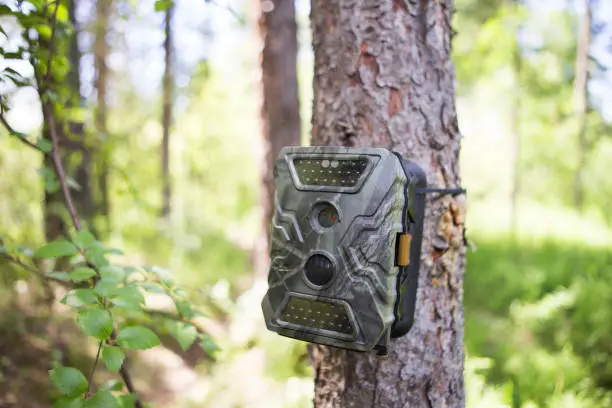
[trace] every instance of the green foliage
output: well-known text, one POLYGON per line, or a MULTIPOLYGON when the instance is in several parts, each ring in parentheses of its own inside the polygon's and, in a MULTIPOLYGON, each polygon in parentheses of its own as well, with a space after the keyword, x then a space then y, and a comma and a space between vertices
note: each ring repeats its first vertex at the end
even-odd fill
POLYGON ((610 270, 612 251, 593 248, 580 244, 550 240, 542 241, 522 240, 514 243, 501 237, 496 239, 476 239, 478 250, 468 255, 468 271, 465 278, 466 346, 468 354, 489 357, 491 363, 487 368, 485 378, 494 384, 514 383, 514 390, 523 402, 531 401, 543 407, 553 407, 555 398, 578 396, 585 407, 604 407, 599 395, 603 389, 609 389, 610 368, 606 368, 603 356, 609 356, 612 336, 608 322, 612 316, 609 308, 597 307, 607 303, 612 286, 610 270))
POLYGON ((144 350, 159 345, 160 341, 156 335, 148 328, 140 326, 133 326, 122 328, 116 340, 116 341, 119 346, 129 349, 140 350, 144 350))
POLYGON ((33 253, 36 257, 43 258, 57 258, 67 256, 71 256, 77 254, 78 250, 72 243, 65 240, 58 240, 46 244, 33 253))
POLYGON ((50 376, 53 383, 63 394, 69 397, 74 397, 82 394, 87 391, 88 385, 87 379, 85 377, 78 369, 70 367, 56 367, 50 371, 50 376))
POLYGON ((114 372, 118 372, 122 365, 125 358, 125 353, 120 347, 104 345, 102 351, 101 357, 103 362, 106 366, 109 371, 114 372))
POLYGON ((102 390, 97 392, 85 401, 84 408, 121 408, 121 406, 115 397, 111 393, 111 392, 106 390, 102 390))
POLYGON ((165 11, 172 7, 173 7, 174 3, 172 0, 156 0, 155 3, 155 10, 158 11, 165 11))
POLYGON ((71 280, 75 282, 79 282, 87 280, 97 275, 96 271, 93 269, 89 267, 77 267, 72 270, 72 271, 68 276, 70 280, 71 280))
MULTIPOLYGON (((168 322, 168 330, 171 334, 177 341, 183 350, 187 350, 196 340, 198 336, 197 329, 191 324, 180 322, 168 322)), ((206 350, 205 345, 201 346, 206 350)))
POLYGON ((105 340, 110 337, 113 329, 113 319, 108 311, 99 309, 82 309, 78 311, 78 316, 77 321, 82 330, 87 334, 101 340, 105 340))

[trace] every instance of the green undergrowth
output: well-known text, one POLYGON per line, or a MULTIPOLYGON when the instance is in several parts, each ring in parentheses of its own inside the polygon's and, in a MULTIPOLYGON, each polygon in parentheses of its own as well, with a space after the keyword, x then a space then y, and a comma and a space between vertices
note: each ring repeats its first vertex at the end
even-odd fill
MULTIPOLYGON (((464 284, 465 330, 466 354, 486 358, 487 365, 476 370, 490 387, 512 387, 507 403, 514 407, 606 407, 611 405, 605 394, 612 390, 612 256, 612 246, 592 245, 587 241, 552 238, 521 237, 514 239, 508 236, 484 234, 482 238, 478 236, 472 237, 477 249, 469 254, 464 284)), ((479 406, 473 399, 471 406, 479 406)))

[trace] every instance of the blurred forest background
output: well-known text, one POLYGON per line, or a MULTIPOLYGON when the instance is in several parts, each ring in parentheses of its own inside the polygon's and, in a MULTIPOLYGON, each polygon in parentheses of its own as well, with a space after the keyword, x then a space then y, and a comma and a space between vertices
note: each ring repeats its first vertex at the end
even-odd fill
MULTIPOLYGON (((153 0, 71 0, 67 19, 73 23, 78 40, 68 45, 65 87, 73 99, 64 109, 83 141, 81 148, 64 152, 67 165, 77 170, 69 181, 82 206, 82 214, 106 244, 123 250, 117 261, 125 265, 156 265, 167 270, 186 289, 186 297, 208 316, 200 322, 219 350, 194 345, 183 350, 170 329, 154 320, 148 322, 164 346, 129 354, 134 386, 156 407, 311 407, 313 385, 305 344, 266 332, 259 306, 267 281, 253 268, 262 227, 260 198, 262 150, 260 40, 256 22, 260 1, 178 0, 163 7, 153 0)), ((612 213, 609 209, 612 186, 612 72, 612 2, 605 0, 456 0, 454 55, 462 146, 462 176, 468 192, 468 230, 471 243, 464 286, 467 407, 612 407, 612 213)), ((53 394, 47 372, 53 360, 67 359, 79 367, 90 367, 96 352, 95 342, 87 342, 65 307, 45 303, 46 284, 15 263, 0 259, 0 407, 46 407, 53 394)), ((0 250, 18 257, 45 243, 44 201, 58 186, 44 166, 41 153, 0 129, 0 250)), ((31 78, 33 69, 18 55, 23 27, 10 13, 18 2, 2 1, 0 17, 2 51, 0 81, 4 117, 15 132, 36 136, 44 130, 41 104, 35 89, 16 85, 14 72, 31 78)), ((302 143, 308 144, 311 112, 313 56, 310 41, 308 0, 295 0, 298 29, 298 71, 302 143)), ((164 302, 151 294, 146 302, 164 302)))

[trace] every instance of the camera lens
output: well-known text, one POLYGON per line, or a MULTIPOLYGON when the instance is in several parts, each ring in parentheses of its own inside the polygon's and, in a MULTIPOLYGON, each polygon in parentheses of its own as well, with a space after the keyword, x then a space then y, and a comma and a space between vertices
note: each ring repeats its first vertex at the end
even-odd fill
POLYGON ((321 254, 315 254, 308 259, 305 265, 305 274, 307 279, 313 284, 318 286, 322 286, 330 282, 334 273, 334 264, 329 258, 321 254))

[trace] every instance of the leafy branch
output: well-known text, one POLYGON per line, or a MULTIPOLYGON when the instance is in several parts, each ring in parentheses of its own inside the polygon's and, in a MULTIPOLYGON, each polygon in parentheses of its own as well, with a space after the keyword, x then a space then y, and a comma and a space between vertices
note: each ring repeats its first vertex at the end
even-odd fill
MULTIPOLYGON (((164 316, 172 323, 169 330, 184 350, 197 342, 205 351, 212 354, 217 347, 207 334, 192 321, 197 314, 175 286, 169 274, 158 268, 125 268, 109 263, 108 255, 122 253, 101 243, 88 231, 83 228, 70 191, 70 180, 62 164, 60 149, 60 137, 62 118, 58 119, 56 108, 59 104, 51 85, 62 82, 61 74, 54 75, 54 62, 57 56, 57 34, 69 30, 58 30, 58 11, 62 6, 59 0, 41 5, 33 12, 14 12, 24 29, 24 37, 29 45, 28 61, 32 64, 44 118, 49 130, 50 141, 42 139, 35 144, 11 127, 5 117, 6 105, 0 100, 0 121, 12 136, 17 137, 28 146, 50 156, 54 171, 43 169, 46 177, 51 171, 60 190, 74 230, 73 235, 46 243, 31 254, 36 259, 69 259, 68 269, 45 273, 23 261, 4 246, 0 247, 0 257, 41 278, 56 282, 69 290, 60 302, 76 311, 76 322, 83 332, 96 340, 97 348, 95 359, 87 377, 76 367, 56 366, 50 371, 50 379, 62 395, 54 402, 56 408, 144 407, 127 368, 126 351, 148 349, 162 344, 156 334, 145 326, 130 324, 123 316, 147 315, 155 313, 144 308, 144 293, 164 293, 171 297, 177 307, 177 314, 164 316), (109 372, 118 373, 122 381, 102 386, 96 389, 94 378, 101 361, 109 372), (45 37, 46 47, 40 49, 41 37, 45 37), (34 39, 29 36, 30 29, 39 35, 34 39), (49 52, 45 59, 43 51, 49 52), (53 7, 49 17, 49 7, 53 7)), ((19 79, 12 82, 26 87, 27 81, 19 79)))

